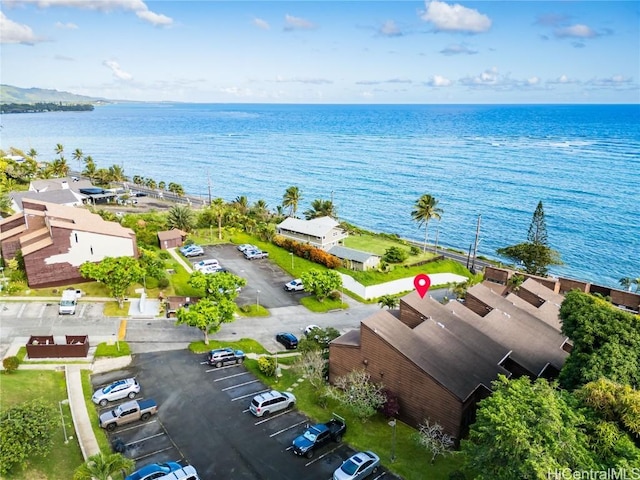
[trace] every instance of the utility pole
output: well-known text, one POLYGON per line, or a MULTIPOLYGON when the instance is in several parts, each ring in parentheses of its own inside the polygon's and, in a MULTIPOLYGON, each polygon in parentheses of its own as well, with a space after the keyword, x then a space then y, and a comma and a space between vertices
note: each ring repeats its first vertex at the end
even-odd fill
POLYGON ((211 194, 211 185, 209 173, 209 170, 207 170, 208 189, 208 205, 211 205, 212 201, 211 194))
POLYGON ((468 252, 466 267, 469 271, 470 267, 470 263, 471 253, 473 246, 473 244, 470 244, 468 252))
POLYGON ((474 247, 473 256, 471 266, 471 270, 474 271, 477 254, 477 250, 479 242, 479 237, 481 221, 481 214, 478 214, 477 226, 476 231, 474 247))

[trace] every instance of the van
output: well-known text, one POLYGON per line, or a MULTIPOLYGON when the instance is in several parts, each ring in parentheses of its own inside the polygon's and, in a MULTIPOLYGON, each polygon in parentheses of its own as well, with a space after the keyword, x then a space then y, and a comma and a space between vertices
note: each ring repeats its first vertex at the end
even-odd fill
POLYGON ((207 259, 194 263, 194 268, 196 271, 200 271, 207 268, 208 267, 219 267, 219 263, 217 259, 216 259, 210 258, 212 259, 207 259))
POLYGON ((77 299, 77 291, 74 289, 68 289, 63 291, 62 299, 59 304, 59 314, 63 315, 67 314, 72 315, 76 313, 77 299))

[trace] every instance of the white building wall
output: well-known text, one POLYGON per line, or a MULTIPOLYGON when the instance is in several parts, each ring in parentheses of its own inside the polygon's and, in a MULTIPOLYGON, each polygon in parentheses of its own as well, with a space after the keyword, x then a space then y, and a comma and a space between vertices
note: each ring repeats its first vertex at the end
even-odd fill
MULTIPOLYGON (((367 300, 377 298, 384 295, 391 295, 414 290, 414 277, 404 278, 381 284, 365 287, 350 276, 340 273, 343 281, 344 288, 367 300)), ((431 288, 452 283, 458 283, 466 281, 467 277, 451 273, 437 273, 435 274, 429 274, 431 281, 431 288)))
POLYGON ((77 267, 86 262, 97 262, 102 260, 106 257, 135 256, 134 242, 131 238, 117 237, 91 232, 69 230, 70 234, 70 248, 68 252, 52 256, 46 259, 46 264, 67 263, 77 267))

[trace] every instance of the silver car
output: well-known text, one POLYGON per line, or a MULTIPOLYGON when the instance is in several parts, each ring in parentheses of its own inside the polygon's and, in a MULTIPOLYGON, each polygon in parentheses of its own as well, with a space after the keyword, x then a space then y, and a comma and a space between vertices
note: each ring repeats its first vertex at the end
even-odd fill
POLYGON ((133 399, 140 391, 140 386, 135 378, 126 378, 128 379, 119 380, 95 391, 92 397, 94 403, 104 407, 111 401, 115 401, 125 398, 133 399))
POLYGON ((351 480, 362 479, 377 472, 380 464, 380 458, 374 453, 370 451, 363 451, 355 454, 348 459, 344 461, 342 465, 333 473, 333 480, 351 480))
POLYGON ((293 407, 296 401, 296 399, 294 395, 288 392, 279 392, 275 390, 258 395, 253 398, 249 409, 255 416, 260 417, 293 407))

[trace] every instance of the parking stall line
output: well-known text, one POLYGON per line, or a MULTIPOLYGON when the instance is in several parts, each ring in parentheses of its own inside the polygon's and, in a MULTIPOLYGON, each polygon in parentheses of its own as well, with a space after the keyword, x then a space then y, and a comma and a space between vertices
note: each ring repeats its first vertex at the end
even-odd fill
POLYGON ((205 370, 206 374, 207 373, 218 371, 223 371, 221 370, 237 367, 240 365, 238 364, 233 364, 231 365, 223 366, 218 368, 216 367, 209 369, 205 370))
POLYGON ((17 315, 15 316, 20 319, 23 313, 26 308, 27 305, 26 304, 22 304, 17 315))
POLYGON ((306 420, 303 421, 298 423, 297 423, 286 428, 280 430, 269 435, 270 438, 272 438, 280 434, 297 427, 304 423, 306 423, 306 420))
POLYGON ((254 380, 225 388, 220 391, 226 391, 241 387, 247 385, 254 383, 260 382, 261 381, 257 379, 255 380, 254 380))
POLYGON ((80 310, 78 317, 83 317, 85 311, 87 307, 87 306, 85 303, 80 310))
POLYGON ((151 420, 153 421, 141 422, 131 427, 126 428, 118 430, 118 432, 125 432, 137 429, 157 422, 157 420, 151 420))
POLYGON ((133 442, 127 443, 126 445, 127 447, 135 445, 143 442, 147 440, 155 438, 160 436, 164 436, 166 434, 164 433, 159 433, 157 434, 142 438, 133 442))
POLYGON ((157 454, 171 449, 175 448, 174 446, 170 446, 163 449, 157 450, 141 456, 134 458, 135 461, 137 461, 157 454))
POLYGON ((246 375, 251 373, 247 371, 247 372, 240 373, 219 378, 214 380, 214 382, 218 382, 224 380, 236 377, 246 375))
POLYGON ((259 425, 263 423, 265 423, 273 419, 275 419, 286 414, 291 412, 292 410, 286 409, 288 410, 283 411, 280 413, 273 415, 269 414, 268 416, 264 416, 260 417, 262 419, 255 423, 255 425, 259 425))
POLYGON ((341 447, 341 444, 340 444, 329 451, 317 457, 305 464, 306 468, 307 467, 315 463, 334 452, 339 448, 341 447))
POLYGON ((232 398, 231 400, 232 402, 235 401, 240 400, 263 393, 270 391, 269 389, 264 389, 266 390, 262 390, 244 395, 237 397, 232 398))
POLYGON ((46 304, 41 306, 40 311, 38 315, 38 318, 42 318, 46 309, 47 305, 46 304))

